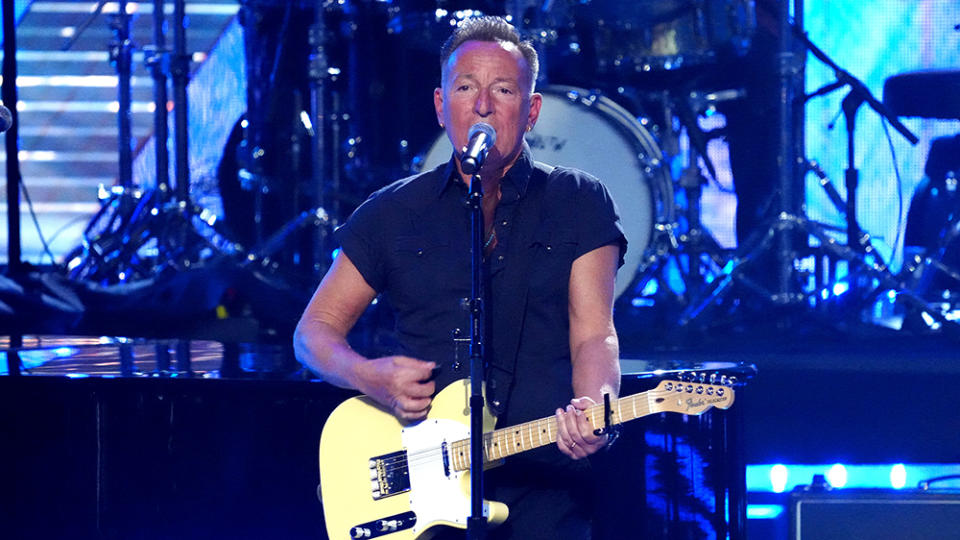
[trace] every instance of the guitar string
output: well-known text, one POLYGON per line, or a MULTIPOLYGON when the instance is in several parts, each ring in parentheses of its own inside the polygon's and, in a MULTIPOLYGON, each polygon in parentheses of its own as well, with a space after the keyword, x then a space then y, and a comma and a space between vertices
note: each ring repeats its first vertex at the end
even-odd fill
MULTIPOLYGON (((531 443, 533 443, 533 432, 529 430, 550 419, 543 418, 484 434, 484 441, 485 459, 489 459, 494 447, 489 443, 500 442, 510 437, 509 432, 513 432, 514 441, 519 435, 521 452, 528 450, 525 446, 523 435, 524 431, 528 433, 531 443)), ((442 455, 443 448, 437 447, 412 452, 408 451, 406 456, 399 456, 383 460, 384 464, 388 466, 400 463, 400 467, 392 467, 396 471, 402 471, 409 468, 410 463, 417 465, 426 461, 432 461, 437 453, 442 455)), ((618 410, 629 399, 636 411, 636 401, 649 396, 658 397, 669 395, 680 395, 689 394, 689 391, 679 392, 672 390, 661 390, 658 388, 622 398, 616 400, 618 410)), ((592 416, 592 423, 596 423, 596 413, 603 409, 603 405, 596 405, 584 410, 585 414, 592 416)), ((645 412, 628 419, 621 419, 619 423, 639 418, 655 412, 647 408, 645 412)), ((469 450, 469 439, 463 439, 450 443, 451 448, 465 444, 469 450)), ((500 446, 502 458, 520 452, 514 452, 509 448, 505 450, 500 446)), ((547 444, 532 444, 530 450, 547 444)), ((452 458, 456 462, 456 455, 452 458)), ((550 438, 548 429, 548 439, 550 438)))
MULTIPOLYGON (((533 444, 534 440, 533 428, 541 429, 540 424, 550 419, 544 418, 488 433, 484 435, 485 452, 488 460, 495 447, 490 443, 502 442, 506 439, 519 437, 521 451, 527 450, 524 436, 526 432, 532 444, 530 449, 547 445, 543 443, 538 445, 533 444)), ((409 468, 409 464, 417 465, 425 461, 433 460, 437 454, 442 454, 442 448, 437 447, 418 451, 408 452, 406 456, 398 456, 382 461, 387 466, 402 464, 398 467, 392 467, 396 471, 402 471, 409 468), (403 465, 404 461, 408 465, 403 465)), ((634 401, 639 398, 652 394, 656 396, 676 393, 672 391, 653 390, 649 392, 628 396, 617 401, 618 407, 628 400, 634 401)), ((585 409, 585 414, 592 416, 592 423, 596 423, 596 415, 602 407, 598 405, 585 409)), ((466 443, 469 450, 469 440, 464 440, 451 442, 451 446, 454 450, 463 445, 457 443, 466 443)), ((505 452, 512 456, 515 452, 510 449, 505 450, 500 446, 501 454, 505 452)), ((548 440, 553 436, 548 427, 548 440)))
MULTIPOLYGON (((544 418, 484 434, 484 444, 488 460, 494 448, 491 443, 500 442, 504 439, 519 436, 521 440, 521 449, 526 450, 523 434, 527 432, 532 443, 534 438, 530 428, 537 427, 539 432, 539 425, 551 419, 544 418), (510 432, 514 432, 511 436, 510 432)), ((383 460, 383 464, 390 467, 395 471, 402 471, 409 468, 410 464, 417 465, 423 462, 433 460, 437 454, 442 454, 442 448, 437 447, 418 451, 408 452, 406 456, 398 456, 383 460)), ((588 408, 585 413, 595 417, 595 411, 599 406, 588 408)), ((469 441, 465 440, 451 442, 451 447, 466 442, 467 449, 469 449, 469 441)), ((630 399, 643 394, 626 397, 619 401, 630 399)), ((501 446, 501 452, 508 452, 513 456, 512 450, 503 450, 501 446)), ((535 445, 530 448, 539 447, 535 445)), ((545 446, 545 444, 538 445, 545 446)))

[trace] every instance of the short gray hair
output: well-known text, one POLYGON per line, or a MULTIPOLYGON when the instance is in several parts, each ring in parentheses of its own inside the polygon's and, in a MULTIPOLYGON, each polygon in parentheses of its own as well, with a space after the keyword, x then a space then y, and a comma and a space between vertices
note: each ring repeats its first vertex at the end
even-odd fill
POLYGON ((532 92, 537 80, 539 69, 539 61, 537 52, 529 40, 522 40, 515 27, 503 18, 496 16, 481 16, 467 19, 461 22, 456 29, 441 47, 441 56, 440 61, 441 75, 447 62, 456 49, 466 41, 480 41, 502 43, 512 43, 519 49, 528 66, 527 74, 530 78, 530 92, 532 92))

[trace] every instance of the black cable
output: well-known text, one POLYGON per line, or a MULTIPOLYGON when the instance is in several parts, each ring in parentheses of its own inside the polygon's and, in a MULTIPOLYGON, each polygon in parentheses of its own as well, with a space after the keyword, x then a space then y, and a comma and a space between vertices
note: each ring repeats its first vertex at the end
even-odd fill
POLYGON ((896 180, 896 185, 898 197, 898 216, 895 236, 892 245, 892 249, 891 260, 896 252, 897 247, 901 240, 901 228, 903 225, 903 212, 904 202, 902 190, 903 184, 895 149, 889 129, 888 123, 886 119, 881 116, 881 121, 890 151, 896 180))
POLYGON ((19 182, 20 188, 24 198, 27 203, 28 210, 33 222, 39 238, 43 246, 44 252, 50 259, 50 260, 53 265, 57 265, 56 261, 43 234, 30 196, 22 177, 19 177, 19 182))
POLYGON ((288 2, 285 9, 283 21, 282 20, 279 36, 279 42, 274 56, 273 63, 268 79, 271 88, 274 86, 277 74, 279 70, 279 66, 284 48, 285 43, 284 41, 287 35, 289 28, 293 2, 288 2))
POLYGON ((55 231, 54 232, 47 241, 52 244, 58 236, 64 232, 72 226, 79 222, 90 220, 90 216, 82 215, 70 220, 55 231))

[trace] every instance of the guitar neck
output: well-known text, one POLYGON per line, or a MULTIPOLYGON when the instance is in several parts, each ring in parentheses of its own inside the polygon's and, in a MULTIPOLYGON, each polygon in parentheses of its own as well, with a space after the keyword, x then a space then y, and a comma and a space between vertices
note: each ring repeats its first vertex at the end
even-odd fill
MULTIPOLYGON (((695 382, 662 381, 655 389, 610 401, 610 425, 617 425, 658 412, 676 412, 691 415, 698 415, 713 407, 725 409, 732 405, 734 398, 733 389, 718 385, 695 382)), ((557 429, 556 418, 552 416, 485 433, 483 437, 485 462, 495 461, 543 446, 555 443, 557 439, 557 429)), ((470 439, 452 442, 450 454, 453 468, 458 471, 470 469, 470 439)), ((606 427, 604 404, 599 404, 582 411, 594 430, 606 427)))
MULTIPOLYGON (((498 460, 543 446, 555 443, 557 439, 557 431, 556 418, 552 416, 485 433, 483 439, 485 460, 489 462, 498 460)), ((654 390, 633 395, 611 401, 611 424, 615 425, 642 417, 653 413, 651 400, 654 390)), ((456 471, 469 469, 469 438, 452 443, 453 465, 456 471)), ((593 428, 598 429, 605 427, 604 412, 604 405, 600 404, 589 407, 584 413, 593 428)))

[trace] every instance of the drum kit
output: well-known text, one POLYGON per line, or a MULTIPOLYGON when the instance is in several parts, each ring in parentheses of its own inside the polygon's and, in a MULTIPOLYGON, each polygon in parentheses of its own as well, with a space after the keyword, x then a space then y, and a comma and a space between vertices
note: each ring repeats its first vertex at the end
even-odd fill
MULTIPOLYGON (((736 250, 721 247, 701 221, 700 191, 717 173, 705 148, 710 139, 724 135, 722 128, 704 133, 698 118, 726 104, 742 102, 746 91, 737 83, 739 74, 759 67, 741 67, 759 33, 756 0, 648 0, 636 3, 611 0, 519 0, 491 1, 405 0, 386 2, 367 0, 311 1, 243 0, 240 14, 247 50, 248 112, 227 147, 219 171, 234 172, 220 182, 227 233, 207 227, 195 260, 212 251, 238 260, 278 283, 293 280, 308 293, 330 262, 329 233, 367 194, 388 181, 447 161, 452 150, 446 136, 433 128, 430 93, 438 81, 439 47, 459 21, 485 13, 506 16, 539 51, 542 66, 537 86, 544 100, 539 122, 526 138, 538 160, 582 169, 602 179, 616 201, 630 248, 616 284, 617 302, 643 306, 649 297, 670 301, 681 326, 703 316, 706 306, 717 303, 731 281, 744 275, 736 269, 768 250, 792 273, 794 251, 774 241, 792 229, 815 236, 799 208, 781 197, 783 220, 766 223, 757 240, 736 250), (229 233, 245 227, 244 236, 229 233), (740 65, 731 77, 729 65, 740 65)), ((103 264, 91 265, 79 268, 92 276, 103 264)), ((109 230, 110 222, 98 220, 97 227, 109 230)), ((804 298, 764 293, 769 298, 804 298)), ((784 73, 770 73, 771 80, 783 79, 784 73)), ((771 193, 779 179, 769 178, 771 193)))
MULTIPOLYGON (((631 3, 597 0, 589 2, 508 2, 511 19, 525 37, 530 37, 541 56, 541 79, 536 90, 544 96, 540 118, 526 139, 538 161, 579 168, 601 178, 615 200, 630 247, 616 284, 616 296, 627 303, 652 281, 660 280, 670 258, 687 271, 683 279, 701 281, 704 272, 697 268, 700 251, 711 268, 726 255, 699 221, 699 190, 706 180, 699 168, 699 157, 712 170, 695 116, 721 101, 742 97, 739 88, 694 88, 673 82, 687 79, 723 59, 745 53, 755 24, 752 0, 726 0, 721 2, 660 0, 631 3), (683 151, 686 137, 700 137, 683 151), (682 163, 692 164, 679 174, 676 167, 682 163), (681 118, 680 110, 693 113, 681 118)), ((447 160, 453 150, 445 133, 436 133, 424 153, 413 159, 413 170, 427 170, 447 160)), ((440 22, 446 32, 451 24, 440 22)), ((688 282, 683 288, 697 286, 688 282)))
POLYGON ((654 0, 626 3, 610 0, 515 0, 480 2, 425 0, 378 1, 243 0, 241 4, 248 77, 248 112, 236 128, 219 168, 231 178, 219 179, 225 219, 218 222, 186 198, 190 211, 181 213, 196 232, 178 246, 178 235, 162 234, 166 214, 152 212, 151 194, 130 189, 104 196, 104 209, 89 227, 88 242, 73 255, 72 276, 105 284, 148 278, 170 264, 151 265, 142 256, 142 244, 154 245, 193 266, 209 258, 235 260, 273 284, 310 290, 330 262, 329 233, 367 194, 388 181, 446 160, 452 151, 445 135, 423 127, 434 114, 429 96, 438 79, 439 47, 459 21, 486 13, 506 16, 539 51, 542 65, 538 89, 545 98, 540 120, 527 139, 539 161, 584 169, 602 180, 615 198, 630 247, 616 287, 617 297, 628 303, 652 282, 668 282, 663 274, 669 267, 683 274, 679 295, 702 286, 706 275, 717 270, 728 257, 700 222, 701 160, 712 170, 695 116, 722 101, 741 97, 738 88, 690 85, 703 71, 746 52, 756 25, 753 0, 654 0))

